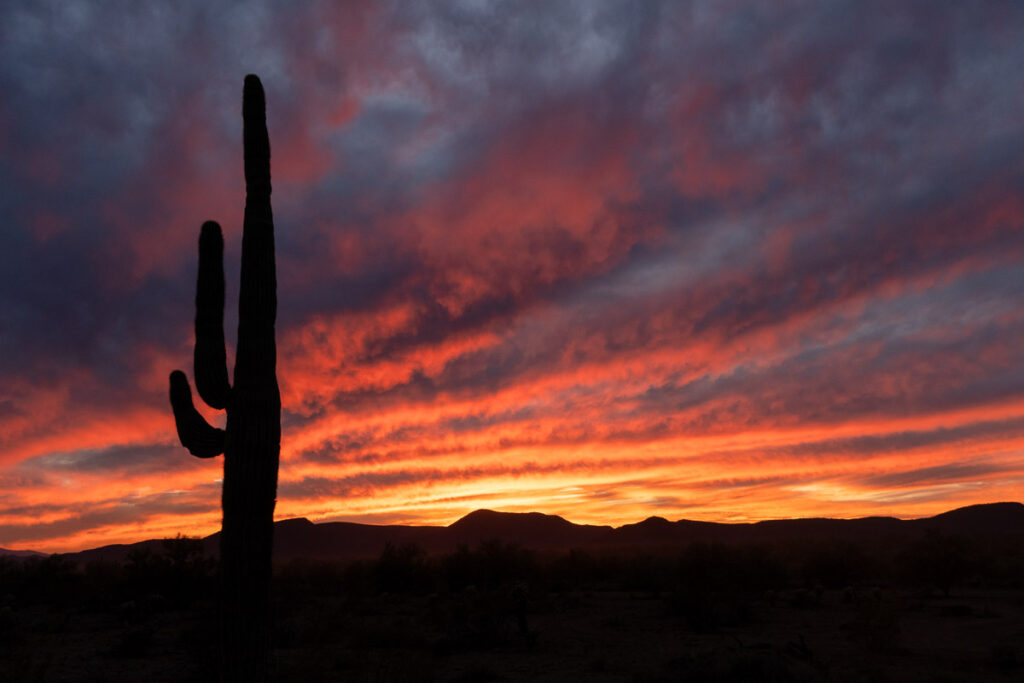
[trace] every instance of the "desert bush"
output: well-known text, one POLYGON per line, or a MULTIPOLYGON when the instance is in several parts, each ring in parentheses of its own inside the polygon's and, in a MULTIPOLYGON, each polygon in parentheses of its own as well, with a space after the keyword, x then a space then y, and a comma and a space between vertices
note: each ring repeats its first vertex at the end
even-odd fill
POLYGON ((509 584, 499 587, 479 589, 471 585, 444 603, 443 607, 433 615, 441 635, 434 643, 434 652, 443 655, 466 651, 483 650, 513 645, 518 646, 535 644, 537 635, 530 627, 528 621, 528 594, 523 584, 509 584))
POLYGON ((284 601, 292 601, 306 599, 316 596, 322 598, 339 596, 351 589, 350 570, 354 563, 320 560, 312 560, 297 558, 279 567, 275 575, 274 593, 284 601))
POLYGON ((608 569, 609 562, 580 549, 573 549, 566 553, 561 553, 549 559, 544 568, 544 575, 548 589, 558 592, 577 589, 583 586, 595 586, 617 579, 617 573, 608 569))
POLYGON ((898 606, 890 601, 879 599, 863 601, 858 607, 855 617, 847 626, 850 638, 863 644, 871 650, 879 653, 890 654, 898 651, 900 647, 901 626, 898 606))
POLYGON ((617 558, 619 587, 624 590, 641 592, 653 595, 657 595, 666 590, 670 590, 674 583, 674 569, 672 561, 662 556, 646 552, 639 552, 617 558))
POLYGON ((432 576, 426 560, 426 553, 421 547, 413 543, 398 545, 388 542, 370 571, 377 592, 400 593, 424 593, 432 586, 432 576))
POLYGON ((211 597, 215 589, 216 560, 206 555, 202 540, 179 535, 174 538, 161 539, 159 553, 148 546, 136 546, 129 550, 121 567, 120 583, 125 593, 121 597, 132 598, 142 595, 158 594, 172 604, 186 608, 194 599, 211 597))
POLYGON ((179 535, 175 537, 163 539, 161 543, 166 564, 163 590, 163 594, 177 604, 187 606, 193 599, 212 596, 217 563, 215 559, 206 555, 202 539, 179 535))
POLYGON ((451 590, 459 591, 471 586, 492 588, 519 582, 531 583, 536 580, 539 568, 535 554, 513 543, 505 543, 496 539, 483 541, 476 550, 471 550, 465 545, 460 545, 456 552, 441 558, 441 574, 447 587, 451 590))
POLYGON ((680 583, 706 592, 729 593, 748 593, 781 588, 787 584, 789 571, 768 546, 744 546, 736 547, 718 543, 707 543, 697 542, 689 545, 681 553, 678 562, 677 579, 680 583))
POLYGON ((62 555, 52 555, 40 558, 27 558, 21 562, 20 575, 16 581, 9 586, 5 584, 4 590, 15 594, 25 604, 65 605, 73 602, 80 594, 82 578, 75 563, 62 555))
POLYGON ((789 571, 767 546, 729 546, 724 544, 696 542, 689 545, 681 553, 676 564, 675 585, 668 601, 672 611, 683 618, 690 628, 698 632, 712 631, 721 627, 742 625, 748 622, 752 614, 753 602, 770 589, 781 589, 787 585, 789 571))
POLYGON ((944 533, 931 528, 919 539, 907 545, 899 557, 901 577, 904 581, 912 585, 927 584, 939 589, 948 595, 953 588, 962 585, 974 570, 974 560, 972 550, 967 540, 961 537, 944 533))
POLYGON ((800 574, 805 584, 835 589, 865 581, 878 573, 872 571, 871 562, 862 546, 847 542, 831 542, 811 545, 806 551, 800 564, 800 574))

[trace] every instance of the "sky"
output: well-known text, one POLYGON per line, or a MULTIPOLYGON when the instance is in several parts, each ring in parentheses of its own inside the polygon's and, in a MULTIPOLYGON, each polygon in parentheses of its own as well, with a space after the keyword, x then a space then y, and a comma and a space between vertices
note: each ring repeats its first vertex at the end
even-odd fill
MULTIPOLYGON (((55 552, 219 529, 222 461, 193 459, 178 442, 168 401, 167 374, 191 368, 198 231, 206 219, 225 227, 229 363, 234 343, 242 210, 241 93, 244 74, 259 73, 267 93, 278 267, 278 360, 283 436, 276 517, 444 525, 478 508, 556 513, 576 522, 623 525, 652 515, 731 522, 799 516, 927 516, 967 504, 1024 499, 1024 40, 1024 4, 998 1, 560 2, 86 2, 0 3, 0 546, 55 552)), ((223 424, 223 413, 200 407, 211 423, 223 424)))

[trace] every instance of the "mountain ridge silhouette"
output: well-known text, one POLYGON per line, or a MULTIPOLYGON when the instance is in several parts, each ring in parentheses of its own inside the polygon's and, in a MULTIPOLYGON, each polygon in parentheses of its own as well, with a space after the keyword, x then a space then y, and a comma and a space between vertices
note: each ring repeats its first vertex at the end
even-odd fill
POLYGON ((44 557, 50 554, 32 550, 14 550, 0 547, 0 557, 12 557, 16 558, 39 557, 44 557))
MULTIPOLYGON (((473 511, 448 526, 376 525, 351 522, 313 522, 303 517, 275 521, 274 557, 277 562, 300 558, 315 560, 350 560, 377 557, 388 542, 393 545, 416 544, 429 553, 452 553, 461 545, 473 546, 493 538, 534 550, 667 548, 695 541, 737 543, 821 540, 856 541, 917 536, 931 529, 945 533, 968 534, 1024 534, 1024 504, 1017 502, 997 502, 960 507, 931 517, 905 520, 893 517, 874 516, 854 519, 802 518, 733 523, 681 519, 673 522, 655 515, 639 522, 617 526, 576 524, 560 516, 536 512, 473 511)), ((96 560, 121 560, 133 549, 147 549, 160 554, 163 539, 151 539, 129 544, 113 544, 62 555, 81 564, 96 560)), ((206 552, 215 556, 219 542, 219 531, 202 539, 206 552)))

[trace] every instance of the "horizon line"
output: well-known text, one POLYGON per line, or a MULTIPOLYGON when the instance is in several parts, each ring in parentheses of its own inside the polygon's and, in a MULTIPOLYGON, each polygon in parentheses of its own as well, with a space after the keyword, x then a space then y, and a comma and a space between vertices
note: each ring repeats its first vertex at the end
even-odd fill
MULTIPOLYGON (((274 524, 296 520, 304 520, 314 525, 338 523, 342 523, 381 527, 440 528, 447 528, 472 515, 483 512, 487 512, 505 515, 541 515, 547 517, 556 517, 576 526, 603 527, 613 529, 639 524, 651 519, 661 519, 670 523, 687 522, 694 522, 723 525, 739 525, 778 521, 820 520, 853 521, 872 519, 894 519, 900 521, 911 521, 931 519, 941 515, 967 509, 999 505, 1015 505, 1024 507, 1024 502, 1003 500, 984 503, 977 503, 951 508, 929 515, 914 517, 903 517, 895 515, 872 515, 857 517, 826 517, 822 516, 766 518, 742 521, 718 521, 682 518, 671 520, 659 515, 650 515, 638 521, 624 522, 618 525, 573 522, 562 515, 535 511, 509 511, 480 508, 471 511, 446 524, 371 523, 339 519, 328 519, 314 520, 304 516, 275 519, 274 524)), ((98 549, 122 546, 130 546, 140 543, 176 538, 173 535, 140 539, 136 541, 104 544, 97 546, 79 548, 75 550, 49 552, 30 548, 12 548, 0 546, 0 550, 9 553, 37 553, 44 556, 69 555, 98 549)), ((220 533, 220 529, 209 534, 197 535, 181 534, 182 538, 205 540, 220 533)))

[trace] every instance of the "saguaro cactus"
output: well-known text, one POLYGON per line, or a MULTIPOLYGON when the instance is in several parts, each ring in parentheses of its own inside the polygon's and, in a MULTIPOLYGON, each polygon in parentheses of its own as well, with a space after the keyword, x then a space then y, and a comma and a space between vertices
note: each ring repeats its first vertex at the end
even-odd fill
POLYGON ((276 281, 270 174, 270 149, 265 117, 265 96, 258 77, 246 76, 243 93, 244 167, 246 187, 239 300, 239 322, 233 387, 228 380, 223 325, 224 298, 223 239, 219 225, 209 220, 200 230, 195 326, 194 375, 198 395, 212 408, 227 410, 226 430, 211 427, 194 407, 186 375, 178 369, 170 374, 170 397, 180 441, 195 457, 225 456, 222 498, 223 517, 221 538, 222 648, 222 681, 265 681, 270 644, 270 590, 272 535, 280 445, 280 395, 276 375, 276 281))

